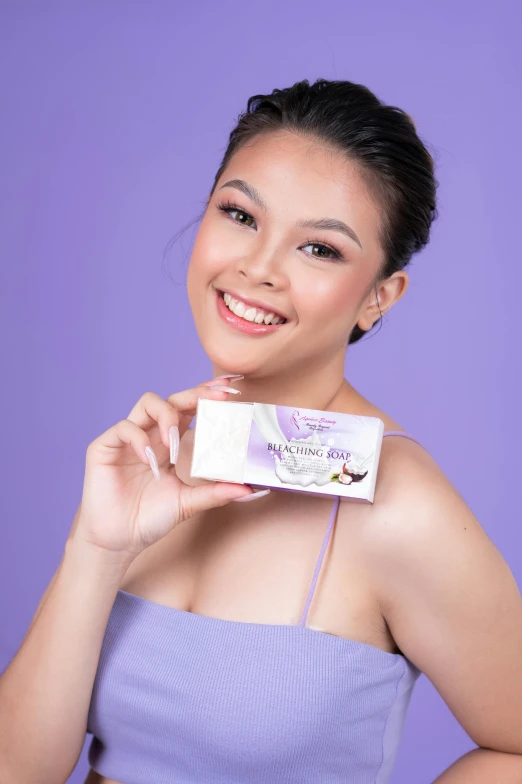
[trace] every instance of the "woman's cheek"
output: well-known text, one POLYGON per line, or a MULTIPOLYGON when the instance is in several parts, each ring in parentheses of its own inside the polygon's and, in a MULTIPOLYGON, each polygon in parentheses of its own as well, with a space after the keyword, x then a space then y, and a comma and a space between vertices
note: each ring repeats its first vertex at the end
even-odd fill
POLYGON ((306 315, 308 320, 316 324, 320 322, 324 324, 325 317, 329 320, 334 320, 337 314, 346 313, 347 307, 347 295, 339 285, 332 283, 332 285, 324 286, 318 285, 316 281, 310 283, 305 292, 302 292, 299 297, 299 301, 301 305, 300 312, 306 315))

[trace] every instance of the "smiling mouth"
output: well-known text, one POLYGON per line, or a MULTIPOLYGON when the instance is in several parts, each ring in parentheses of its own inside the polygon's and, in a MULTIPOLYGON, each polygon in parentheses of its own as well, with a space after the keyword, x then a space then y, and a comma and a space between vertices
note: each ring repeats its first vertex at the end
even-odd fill
POLYGON ((251 307, 240 301, 233 298, 221 291, 217 290, 218 295, 229 312, 234 316, 249 324, 256 326, 266 326, 273 327, 282 325, 287 323, 288 319, 273 313, 264 309, 251 307), (234 311, 230 306, 231 300, 234 307, 236 307, 235 303, 239 303, 242 307, 243 311, 243 315, 234 311), (252 318, 244 318, 247 312, 252 318), (264 319, 271 317, 268 322, 264 319))

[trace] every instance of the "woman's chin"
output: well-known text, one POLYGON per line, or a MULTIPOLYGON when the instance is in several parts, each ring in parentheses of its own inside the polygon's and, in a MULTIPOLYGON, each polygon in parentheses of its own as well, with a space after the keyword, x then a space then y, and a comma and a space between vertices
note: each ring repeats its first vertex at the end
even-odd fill
POLYGON ((241 356, 241 351, 236 351, 232 352, 225 347, 221 347, 216 346, 214 341, 210 340, 207 345, 202 343, 205 353, 214 367, 222 369, 224 374, 241 374, 246 376, 254 373, 262 367, 263 361, 256 362, 254 358, 245 351, 245 356, 241 356))

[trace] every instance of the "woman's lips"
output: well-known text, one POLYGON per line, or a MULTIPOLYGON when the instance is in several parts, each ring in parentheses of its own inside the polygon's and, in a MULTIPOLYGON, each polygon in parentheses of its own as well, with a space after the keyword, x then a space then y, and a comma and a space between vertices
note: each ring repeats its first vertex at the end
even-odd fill
POLYGON ((219 291, 215 290, 217 298, 217 308, 219 316, 230 326, 244 333, 254 335, 264 335, 275 331, 286 325, 285 324, 269 325, 250 322, 234 314, 226 305, 222 295, 219 291))

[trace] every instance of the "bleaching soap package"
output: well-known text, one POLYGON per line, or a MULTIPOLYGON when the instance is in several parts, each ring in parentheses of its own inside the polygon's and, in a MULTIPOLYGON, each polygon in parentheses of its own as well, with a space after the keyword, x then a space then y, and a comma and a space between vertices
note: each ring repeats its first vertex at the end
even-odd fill
POLYGON ((190 473, 191 477, 217 481, 224 481, 324 495, 337 495, 361 502, 373 503, 379 461, 385 424, 380 418, 254 402, 218 401, 198 397, 194 433, 193 453, 190 473))

